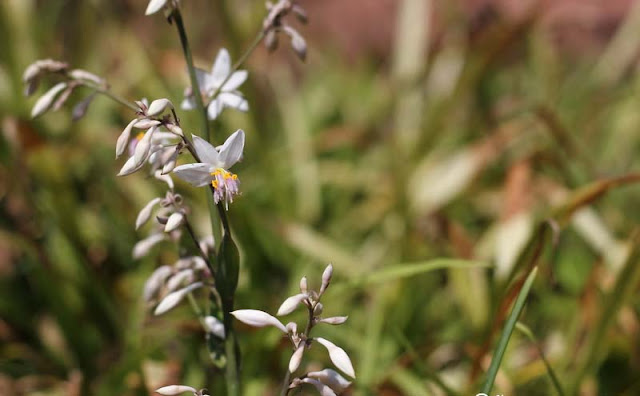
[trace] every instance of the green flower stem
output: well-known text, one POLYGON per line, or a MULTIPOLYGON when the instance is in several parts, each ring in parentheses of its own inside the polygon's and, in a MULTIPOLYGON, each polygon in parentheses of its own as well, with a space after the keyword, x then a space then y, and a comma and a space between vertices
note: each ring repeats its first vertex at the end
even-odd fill
MULTIPOLYGON (((222 299, 223 322, 225 327, 225 349, 227 362, 225 369, 225 375, 228 393, 227 394, 231 396, 240 396, 240 382, 238 368, 239 357, 238 356, 238 346, 235 334, 233 330, 233 318, 230 313, 233 309, 233 296, 222 299)), ((180 39, 188 69, 192 87, 193 95, 198 109, 200 110, 202 135, 205 140, 210 141, 209 122, 206 109, 204 105, 193 62, 190 48, 184 27, 181 14, 177 7, 169 18, 175 23, 180 39)), ((230 228, 227 213, 222 203, 219 202, 216 209, 213 199, 213 188, 211 187, 207 197, 212 227, 215 236, 219 236, 219 231, 218 220, 215 215, 217 209, 219 220, 223 229, 223 238, 231 238, 230 228)), ((188 145, 193 155, 192 145, 188 145)), ((218 285, 218 287, 225 287, 225 285, 218 285)), ((235 68, 239 67, 238 63, 235 68)), ((246 59, 246 55, 242 60, 246 59)))
POLYGON ((98 93, 103 95, 128 108, 135 112, 139 112, 139 108, 135 104, 112 92, 107 88, 96 85, 83 81, 81 81, 81 84, 93 90, 98 93))

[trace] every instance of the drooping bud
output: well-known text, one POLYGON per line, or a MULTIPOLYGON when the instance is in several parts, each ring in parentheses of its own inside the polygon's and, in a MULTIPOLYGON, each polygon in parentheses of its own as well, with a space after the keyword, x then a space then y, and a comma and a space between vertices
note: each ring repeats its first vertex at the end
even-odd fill
POLYGON ((152 210, 155 205, 160 202, 161 198, 154 198, 145 205, 139 213, 136 220, 135 227, 136 230, 143 225, 148 221, 151 215, 152 210))
POLYGON ((156 116, 164 112, 168 108, 173 109, 174 107, 170 100, 165 98, 161 98, 153 101, 149 106, 146 112, 148 116, 156 116))
POLYGON ((172 271, 171 267, 164 265, 157 268, 151 275, 145 283, 143 291, 143 298, 145 301, 149 301, 155 296, 162 286, 167 278, 167 277, 171 275, 172 271))
POLYGON ((318 321, 321 323, 324 323, 332 325, 339 325, 345 323, 348 318, 348 316, 338 316, 334 317, 324 318, 318 321))
POLYGON ((349 357, 345 351, 331 342, 323 338, 315 338, 314 340, 322 345, 328 350, 329 356, 331 360, 335 365, 339 369, 346 374, 355 379, 355 373, 351 362, 349 357))
POLYGON ((171 214, 168 219, 164 229, 165 232, 170 232, 176 229, 184 223, 184 214, 180 212, 176 212, 172 214, 171 214))
POLYGON ((145 12, 145 15, 149 16, 159 11, 167 4, 169 0, 151 0, 149 3, 145 12))
POLYGON ((187 294, 194 290, 203 286, 203 282, 196 282, 182 289, 173 292, 169 294, 159 303, 154 312, 154 315, 160 315, 168 311, 178 305, 183 299, 187 294))
POLYGON ((320 371, 312 372, 307 373, 307 377, 316 379, 328 386, 332 388, 336 393, 342 393, 346 388, 350 386, 351 382, 347 380, 334 370, 326 368, 326 369, 320 371))
POLYGON ((262 327, 270 325, 276 327, 286 334, 288 332, 287 329, 279 320, 265 312, 257 310, 247 309, 242 310, 237 310, 230 313, 242 322, 255 327, 262 327))
POLYGON ((296 371, 300 365, 303 355, 305 347, 305 342, 303 341, 304 342, 300 342, 300 344, 291 357, 288 368, 290 373, 292 373, 296 371))
POLYGON ((217 318, 213 316, 207 316, 203 319, 208 332, 212 333, 219 338, 224 339, 225 337, 225 333, 224 324, 217 318))
POLYGON ((294 311, 298 304, 309 297, 306 293, 301 293, 296 295, 289 297, 283 302, 277 312, 277 316, 281 316, 286 315, 294 311))
POLYGON ((197 394, 197 390, 191 387, 183 385, 170 385, 158 389, 157 388, 155 392, 165 396, 173 396, 178 395, 185 392, 191 392, 195 395, 197 394))
POLYGON ((53 102, 58 94, 62 91, 67 88, 67 83, 61 82, 54 86, 50 89, 38 99, 33 108, 31 113, 31 117, 35 118, 41 115, 47 111, 52 106, 53 102))
POLYGON ((68 74, 72 79, 91 82, 101 86, 104 82, 104 79, 96 75, 85 70, 79 69, 73 69, 68 74))
POLYGON ((277 32, 273 29, 269 29, 271 30, 268 30, 265 36, 264 41, 266 49, 270 52, 272 52, 276 50, 278 46, 278 39, 277 32))
POLYGON ((292 48, 296 54, 300 59, 304 61, 306 57, 307 49, 306 41, 295 29, 289 26, 283 26, 283 30, 286 34, 290 36, 291 40, 291 44, 292 48))
POLYGON ((132 257, 135 259, 139 259, 147 255, 152 248, 158 243, 165 240, 165 235, 161 233, 157 233, 150 236, 142 240, 135 244, 132 253, 132 257))

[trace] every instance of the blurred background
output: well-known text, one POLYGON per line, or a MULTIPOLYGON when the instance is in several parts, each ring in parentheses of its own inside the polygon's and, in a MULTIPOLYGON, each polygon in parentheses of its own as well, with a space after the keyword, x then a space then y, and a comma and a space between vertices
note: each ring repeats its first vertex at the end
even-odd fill
MULTIPOLYGON (((302 0, 310 20, 307 26, 295 25, 308 42, 308 61, 300 63, 284 40, 273 55, 260 47, 247 61, 250 79, 242 88, 251 106, 247 115, 228 110, 213 125, 218 142, 240 127, 248 134, 244 161, 234 169, 242 181, 242 195, 230 208, 232 226, 241 249, 242 267, 236 306, 275 312, 305 274, 316 288, 325 265, 334 263, 334 283, 323 299, 326 315, 350 315, 345 326, 316 329, 349 352, 358 376, 347 395, 465 395, 478 393, 506 314, 523 278, 535 264, 540 269, 520 321, 530 329, 535 339, 518 330, 512 336, 493 390, 504 395, 555 395, 541 350, 568 395, 640 395, 640 262, 640 189, 635 183, 640 177, 640 3, 628 0, 550 1, 302 0)), ((114 161, 115 141, 133 114, 105 97, 96 97, 84 119, 71 122, 71 107, 90 92, 79 90, 64 108, 31 121, 29 114, 36 99, 23 97, 22 71, 36 59, 59 59, 107 78, 115 92, 131 100, 166 97, 179 104, 188 79, 176 31, 162 16, 144 17, 147 0, 2 0, 0 10, 0 395, 146 395, 161 385, 182 383, 223 395, 221 372, 209 363, 202 330, 187 305, 155 318, 142 299, 142 286, 155 267, 176 261, 176 249, 168 242, 140 261, 132 259, 132 246, 147 233, 134 231, 135 216, 146 202, 163 192, 164 185, 141 174, 116 178, 123 160, 114 161)), ((182 0, 182 10, 197 65, 208 69, 221 45, 237 59, 258 32, 265 10, 262 1, 182 0)), ((291 352, 277 330, 239 326, 245 395, 276 395, 291 352)), ((193 206, 199 233, 207 234, 208 216, 201 192, 179 182, 178 188, 193 206)), ((311 349, 307 368, 332 367, 325 353, 311 349)), ((197 114, 180 112, 184 129, 198 134, 197 114)), ((54 84, 49 79, 36 95, 54 84)))

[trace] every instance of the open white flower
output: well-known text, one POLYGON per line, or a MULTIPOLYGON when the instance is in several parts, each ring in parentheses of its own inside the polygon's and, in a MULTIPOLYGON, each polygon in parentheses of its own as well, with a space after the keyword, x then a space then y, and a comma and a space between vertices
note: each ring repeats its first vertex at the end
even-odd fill
MULTIPOLYGON (((200 91, 204 98, 209 100, 207 107, 207 113, 210 120, 216 119, 225 108, 233 108, 240 111, 247 112, 249 107, 248 103, 237 89, 246 81, 248 74, 246 70, 239 70, 231 73, 231 60, 229 52, 223 48, 218 52, 210 73, 198 68, 195 70, 200 91)), ((196 108, 196 103, 191 90, 187 90, 185 97, 180 107, 185 110, 192 110, 196 108)))
POLYGON ((237 176, 227 170, 240 160, 244 146, 245 136, 243 130, 238 130, 231 135, 219 149, 213 146, 203 139, 197 136, 193 135, 193 142, 195 150, 201 162, 183 165, 176 167, 173 171, 177 176, 193 185, 197 187, 205 186, 210 184, 213 188, 214 192, 214 200, 216 204, 223 200, 228 208, 229 202, 233 202, 233 197, 239 194, 239 181, 237 176))

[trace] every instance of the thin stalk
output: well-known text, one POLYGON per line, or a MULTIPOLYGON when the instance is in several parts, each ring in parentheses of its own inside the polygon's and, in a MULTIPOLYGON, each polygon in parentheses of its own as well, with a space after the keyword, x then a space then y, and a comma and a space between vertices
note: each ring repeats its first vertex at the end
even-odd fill
MULTIPOLYGON (((240 382, 237 364, 238 360, 238 349, 236 337, 233 328, 233 317, 229 314, 233 307, 232 299, 230 304, 225 301, 227 299, 222 299, 223 320, 226 335, 225 340, 226 363, 225 374, 228 395, 233 396, 240 396, 240 382)), ((210 141, 209 122, 206 109, 204 105, 194 66, 191 51, 180 11, 177 7, 169 18, 175 23, 180 39, 188 69, 196 105, 201 115, 201 122, 202 136, 206 141, 210 141)), ((212 193, 213 187, 211 187, 210 192, 207 193, 207 198, 212 228, 212 232, 216 235, 219 228, 217 219, 215 215, 216 210, 212 193)), ((227 215, 221 203, 218 203, 217 210, 225 235, 231 236, 227 215)), ((191 145, 188 146, 191 152, 195 154, 191 145)))
MULTIPOLYGON (((308 314, 308 321, 305 330, 303 339, 304 340, 300 342, 305 342, 309 339, 310 333, 314 325, 314 312, 315 306, 310 300, 306 300, 307 304, 308 314)), ((287 396, 289 389, 290 376, 291 374, 287 366, 287 368, 285 376, 283 380, 283 384, 281 389, 280 396, 287 396)), ((294 351, 295 354, 295 348, 294 351)))
POLYGON ((103 95, 124 106, 130 109, 135 112, 139 112, 139 109, 134 103, 130 102, 124 98, 112 92, 107 88, 102 87, 83 81, 82 80, 81 84, 93 90, 98 93, 103 95))

